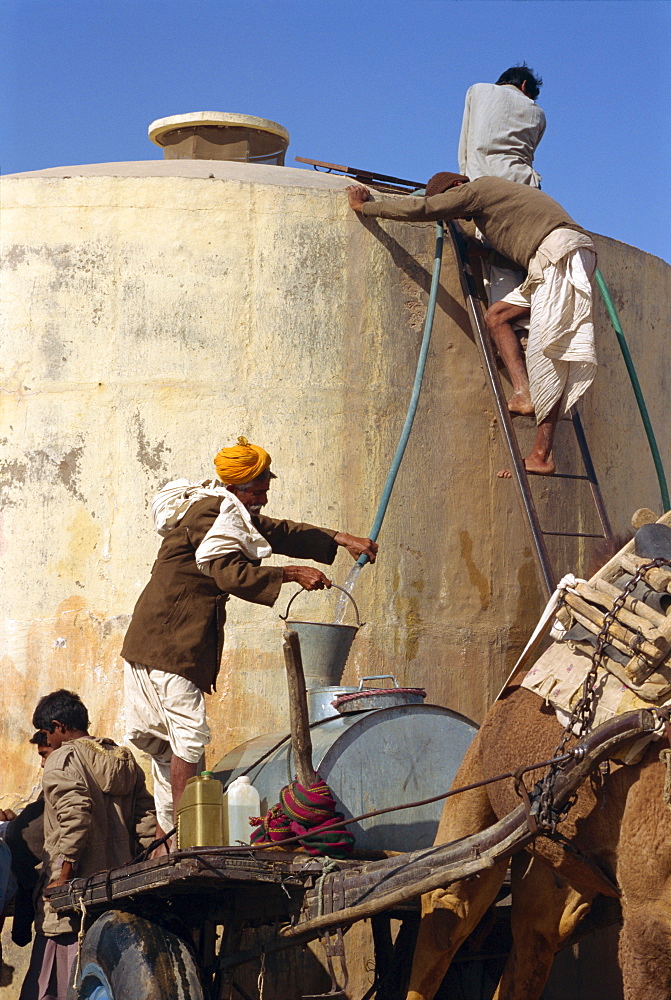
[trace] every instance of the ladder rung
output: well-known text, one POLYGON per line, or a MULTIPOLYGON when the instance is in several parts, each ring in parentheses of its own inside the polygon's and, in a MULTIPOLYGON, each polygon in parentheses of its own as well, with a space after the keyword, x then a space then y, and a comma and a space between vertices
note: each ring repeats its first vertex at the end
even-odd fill
POLYGON ((605 538, 606 536, 602 533, 598 534, 594 533, 572 532, 550 531, 542 530, 543 535, 558 536, 573 537, 596 538, 605 538))
POLYGON ((589 477, 585 475, 569 474, 555 473, 549 478, 570 479, 590 481, 589 477))

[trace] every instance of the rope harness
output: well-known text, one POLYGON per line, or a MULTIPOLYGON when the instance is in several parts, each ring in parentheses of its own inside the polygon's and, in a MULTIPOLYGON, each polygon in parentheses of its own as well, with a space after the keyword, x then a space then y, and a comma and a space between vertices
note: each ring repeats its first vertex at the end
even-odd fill
POLYGON ((83 893, 79 900, 80 918, 80 926, 77 938, 77 955, 73 983, 78 985, 81 969, 81 956, 86 930, 85 926, 87 910, 83 893))

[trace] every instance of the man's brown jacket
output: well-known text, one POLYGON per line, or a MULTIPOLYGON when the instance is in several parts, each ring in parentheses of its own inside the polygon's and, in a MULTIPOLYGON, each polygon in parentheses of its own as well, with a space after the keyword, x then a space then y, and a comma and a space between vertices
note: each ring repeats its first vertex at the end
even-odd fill
POLYGON ((527 271, 531 259, 542 242, 554 229, 565 228, 586 233, 555 200, 537 188, 496 177, 485 176, 432 197, 389 197, 364 203, 361 215, 368 217, 376 217, 406 221, 432 221, 470 218, 494 249, 527 271))
MULTIPOLYGON (((251 561, 241 552, 231 553, 210 563, 211 576, 206 575, 197 568, 195 553, 218 515, 221 499, 213 496, 196 502, 164 539, 153 567, 151 578, 137 602, 121 652, 125 660, 186 677, 207 694, 214 688, 221 658, 226 599, 230 595, 258 604, 272 606, 279 595, 283 576, 282 567, 263 566, 257 561, 251 561)), ((274 553, 331 564, 338 549, 332 537, 338 532, 310 525, 256 515, 251 518, 255 526, 268 542, 274 553)))

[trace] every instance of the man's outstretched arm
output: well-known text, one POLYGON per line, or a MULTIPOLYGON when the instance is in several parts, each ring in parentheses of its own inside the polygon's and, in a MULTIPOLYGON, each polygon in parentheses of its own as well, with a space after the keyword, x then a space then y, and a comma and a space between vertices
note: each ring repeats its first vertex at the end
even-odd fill
POLYGON ((351 535, 343 532, 338 532, 334 537, 334 541, 337 545, 345 547, 354 560, 358 559, 361 555, 365 555, 371 563, 375 562, 378 550, 378 544, 370 539, 351 535))
POLYGON ((350 206, 355 212, 362 213, 364 206, 367 202, 372 201, 372 196, 369 190, 362 185, 356 184, 348 186, 346 189, 350 206))
MULTIPOLYGON (((311 567, 293 566, 284 566, 283 570, 284 578, 283 582, 296 582, 308 590, 330 588, 331 582, 322 572, 311 567)), ((333 537, 333 542, 347 550, 354 560, 365 554, 372 564, 377 560, 378 544, 370 539, 352 535, 344 532, 337 532, 333 537)))
MULTIPOLYGON (((292 565, 280 567, 259 565, 240 552, 231 552, 212 561, 208 572, 222 591, 249 602, 272 606, 278 597, 283 583, 296 582, 308 590, 329 588, 332 582, 323 572, 313 567, 292 565)), ((354 560, 365 553, 371 562, 375 562, 379 545, 370 539, 309 525, 283 520, 276 520, 261 514, 255 516, 255 523, 276 553, 296 558, 312 559, 330 564, 334 560, 338 547, 345 547, 354 560)))
POLYGON ((367 217, 378 217, 401 221, 435 221, 454 218, 462 218, 471 214, 471 195, 468 184, 464 184, 440 194, 429 197, 406 196, 394 198, 384 198, 374 201, 369 190, 361 185, 351 185, 346 188, 350 206, 356 212, 367 217))

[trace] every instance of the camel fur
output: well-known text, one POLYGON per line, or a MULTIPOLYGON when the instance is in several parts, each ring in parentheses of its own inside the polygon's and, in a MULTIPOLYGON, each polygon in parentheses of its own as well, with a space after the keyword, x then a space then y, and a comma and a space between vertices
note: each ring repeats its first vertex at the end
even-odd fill
MULTIPOLYGON (((663 798, 665 770, 658 753, 667 743, 654 740, 637 765, 611 764, 608 775, 596 775, 580 788, 577 800, 559 830, 591 863, 585 863, 542 835, 528 848, 512 859, 512 920, 513 946, 494 1000, 537 1000, 547 980, 555 953, 568 939, 589 910, 596 895, 608 891, 608 882, 598 878, 601 871, 620 894, 623 922, 618 951, 626 1000, 662 1000, 671 998, 671 813, 663 798)), ((506 872, 505 860, 475 877, 423 896, 420 930, 411 975, 408 1000, 432 1000, 458 948, 494 902, 506 872)), ((562 732, 552 709, 531 692, 514 685, 492 707, 464 759, 453 783, 456 788, 552 756, 562 732)), ((485 829, 520 805, 511 780, 463 793, 446 801, 435 842, 446 843, 485 829)))

